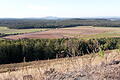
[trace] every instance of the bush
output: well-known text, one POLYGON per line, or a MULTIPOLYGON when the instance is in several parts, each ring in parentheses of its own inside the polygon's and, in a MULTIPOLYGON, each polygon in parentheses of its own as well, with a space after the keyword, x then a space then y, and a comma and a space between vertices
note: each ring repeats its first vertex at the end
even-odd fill
POLYGON ((120 42, 120 38, 102 38, 100 39, 92 39, 86 40, 70 39, 30 39, 14 40, 0 40, 0 64, 13 63, 26 61, 43 60, 48 59, 61 58, 66 57, 81 56, 86 54, 95 53, 97 52, 102 53, 102 50, 108 50, 115 49, 119 48, 120 42))

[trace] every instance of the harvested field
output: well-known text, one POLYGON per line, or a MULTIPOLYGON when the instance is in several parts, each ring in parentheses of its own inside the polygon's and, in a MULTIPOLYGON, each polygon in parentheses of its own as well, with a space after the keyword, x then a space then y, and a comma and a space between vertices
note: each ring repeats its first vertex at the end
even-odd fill
POLYGON ((0 33, 9 34, 22 33, 28 33, 35 32, 46 31, 48 29, 10 29, 6 27, 0 27, 0 33))
POLYGON ((27 63, 12 64, 6 65, 1 65, 0 68, 0 80, 119 80, 120 78, 120 52, 117 50, 114 50, 110 51, 106 51, 104 57, 102 57, 97 54, 86 55, 81 57, 66 58, 62 59, 49 60, 43 61, 38 61, 27 63))
POLYGON ((46 39, 50 39, 65 38, 91 38, 91 36, 94 37, 99 37, 97 38, 102 37, 120 37, 120 28, 112 28, 98 27, 94 27, 90 26, 86 27, 87 26, 83 27, 85 26, 81 27, 77 27, 67 28, 51 29, 50 29, 47 31, 40 32, 30 33, 20 35, 8 36, 3 38, 10 39, 14 39, 12 40, 17 39, 29 38, 40 39, 38 38, 46 39))

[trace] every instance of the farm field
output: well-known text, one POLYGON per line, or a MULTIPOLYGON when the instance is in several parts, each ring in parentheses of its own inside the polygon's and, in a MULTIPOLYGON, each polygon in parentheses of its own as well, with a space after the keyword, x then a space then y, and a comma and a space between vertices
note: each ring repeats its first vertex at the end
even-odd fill
MULTIPOLYGON (((41 32, 29 33, 20 35, 16 35, 4 37, 6 39, 13 39, 13 40, 25 38, 29 38, 32 39, 30 38, 37 39, 41 38, 44 39, 51 39, 66 38, 80 38, 84 39, 95 38, 110 37, 120 37, 120 28, 106 27, 108 28, 104 27, 100 27, 84 26, 77 26, 79 27, 64 28, 49 29, 49 30, 41 32)), ((29 31, 28 29, 28 32, 31 32, 31 30, 29 31)), ((20 30, 16 31, 19 32, 19 31, 20 30)))
POLYGON ((3 80, 89 80, 119 80, 120 76, 119 77, 120 71, 120 54, 119 50, 111 50, 109 51, 105 51, 105 53, 104 57, 99 56, 101 55, 95 54, 85 55, 81 57, 66 58, 50 60, 41 61, 37 61, 25 63, 12 64, 0 65, 0 79, 3 80))
POLYGON ((24 33, 29 33, 33 32, 44 31, 48 29, 10 29, 6 27, 0 27, 0 33, 9 34, 24 33))

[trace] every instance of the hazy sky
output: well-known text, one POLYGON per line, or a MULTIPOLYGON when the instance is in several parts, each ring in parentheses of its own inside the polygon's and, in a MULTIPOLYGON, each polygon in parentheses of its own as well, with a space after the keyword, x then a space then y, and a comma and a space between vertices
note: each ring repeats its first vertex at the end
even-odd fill
POLYGON ((42 17, 49 16, 66 17, 94 17, 111 16, 120 16, 120 0, 0 0, 0 18, 16 18, 33 17, 42 17))

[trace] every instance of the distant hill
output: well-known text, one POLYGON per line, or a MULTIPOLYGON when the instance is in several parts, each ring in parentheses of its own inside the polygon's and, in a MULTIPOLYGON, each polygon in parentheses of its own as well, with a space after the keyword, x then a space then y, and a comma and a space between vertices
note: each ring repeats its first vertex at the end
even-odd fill
POLYGON ((0 26, 5 26, 10 28, 21 29, 36 28, 59 28, 68 27, 83 26, 99 26, 103 27, 101 26, 106 27, 120 27, 120 18, 113 18, 115 17, 111 18, 113 17, 105 18, 107 17, 99 18, 62 18, 50 16, 46 17, 40 18, 1 18, 0 21, 0 26))
POLYGON ((48 17, 44 17, 40 19, 52 20, 63 19, 63 18, 56 17, 50 16, 46 16, 48 17))

